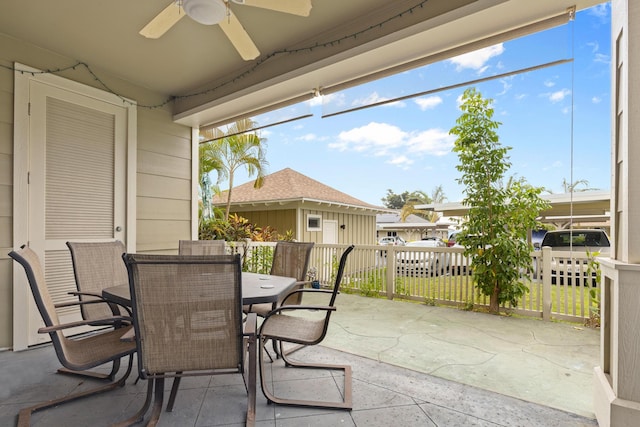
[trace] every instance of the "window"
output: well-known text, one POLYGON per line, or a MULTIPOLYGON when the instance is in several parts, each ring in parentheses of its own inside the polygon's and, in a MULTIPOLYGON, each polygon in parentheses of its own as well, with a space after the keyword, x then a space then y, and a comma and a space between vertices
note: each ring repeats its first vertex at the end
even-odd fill
POLYGON ((320 231, 322 230, 321 223, 321 216, 319 215, 308 214, 307 217, 307 231, 320 231))

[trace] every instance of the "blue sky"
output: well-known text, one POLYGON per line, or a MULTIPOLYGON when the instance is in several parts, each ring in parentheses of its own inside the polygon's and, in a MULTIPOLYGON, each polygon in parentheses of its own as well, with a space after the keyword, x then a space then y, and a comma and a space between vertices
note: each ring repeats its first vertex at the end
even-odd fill
MULTIPOLYGON (((574 62, 485 82, 475 85, 484 97, 494 99, 495 120, 503 123, 498 130, 501 143, 512 148, 509 153, 512 166, 508 175, 523 177, 532 185, 545 187, 555 193, 563 193, 563 180, 576 180, 587 180, 591 188, 610 190, 610 7, 608 3, 577 13, 576 19, 566 25, 399 74, 339 93, 327 95, 293 107, 254 118, 261 125, 298 115, 312 113, 312 117, 260 130, 260 136, 266 138, 269 174, 288 167, 368 203, 379 205, 389 189, 396 193, 419 190, 430 194, 436 186, 441 185, 449 202, 460 201, 464 196, 462 187, 456 182, 458 158, 451 150, 455 139, 449 133, 460 113, 459 100, 466 87, 448 90, 327 118, 323 115, 370 103, 440 88, 458 83, 501 74, 561 59, 573 58, 574 62)), ((236 175, 235 183, 244 183, 251 180, 243 171, 236 175)))

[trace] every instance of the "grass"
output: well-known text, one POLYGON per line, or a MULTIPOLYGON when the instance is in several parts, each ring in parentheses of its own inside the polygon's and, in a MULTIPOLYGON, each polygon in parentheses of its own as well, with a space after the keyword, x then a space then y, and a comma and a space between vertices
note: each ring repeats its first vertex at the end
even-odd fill
MULTIPOLYGON (((462 309, 469 309, 476 305, 488 305, 490 298, 477 294, 471 275, 444 275, 432 277, 395 277, 394 295, 402 299, 417 300, 429 305, 442 304, 453 304, 458 306, 462 309)), ((551 310, 552 314, 572 316, 588 319, 590 314, 590 307, 595 307, 596 303, 592 302, 589 293, 590 287, 563 285, 551 285, 551 310)), ((378 269, 370 271, 365 275, 354 275, 345 290, 367 296, 386 296, 385 277, 385 269, 378 269)), ((543 288, 542 283, 527 280, 525 284, 529 290, 518 303, 517 308, 535 312, 543 312, 543 288)))

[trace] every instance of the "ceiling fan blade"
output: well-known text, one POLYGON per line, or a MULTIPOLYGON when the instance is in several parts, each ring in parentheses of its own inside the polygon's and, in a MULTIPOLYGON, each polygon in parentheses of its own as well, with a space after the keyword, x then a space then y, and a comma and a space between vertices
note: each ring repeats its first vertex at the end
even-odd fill
POLYGON ((228 9, 228 16, 223 19, 218 25, 219 25, 242 58, 246 61, 255 59, 261 54, 242 25, 232 12, 228 9))
POLYGON ((311 0, 232 0, 236 3, 266 9, 302 16, 309 16, 312 7, 311 0))
POLYGON ((140 34, 148 38, 156 39, 160 37, 181 19, 186 15, 182 8, 175 1, 171 1, 171 3, 146 25, 139 33, 140 34))

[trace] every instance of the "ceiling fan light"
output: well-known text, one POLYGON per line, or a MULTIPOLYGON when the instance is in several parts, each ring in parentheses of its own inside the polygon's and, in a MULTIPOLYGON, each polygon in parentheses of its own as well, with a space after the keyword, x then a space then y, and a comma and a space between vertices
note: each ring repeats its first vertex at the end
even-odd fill
POLYGON ((225 18, 227 13, 227 8, 224 2, 220 0, 183 0, 183 4, 182 6, 187 16, 199 23, 206 25, 212 25, 217 24, 225 18))

